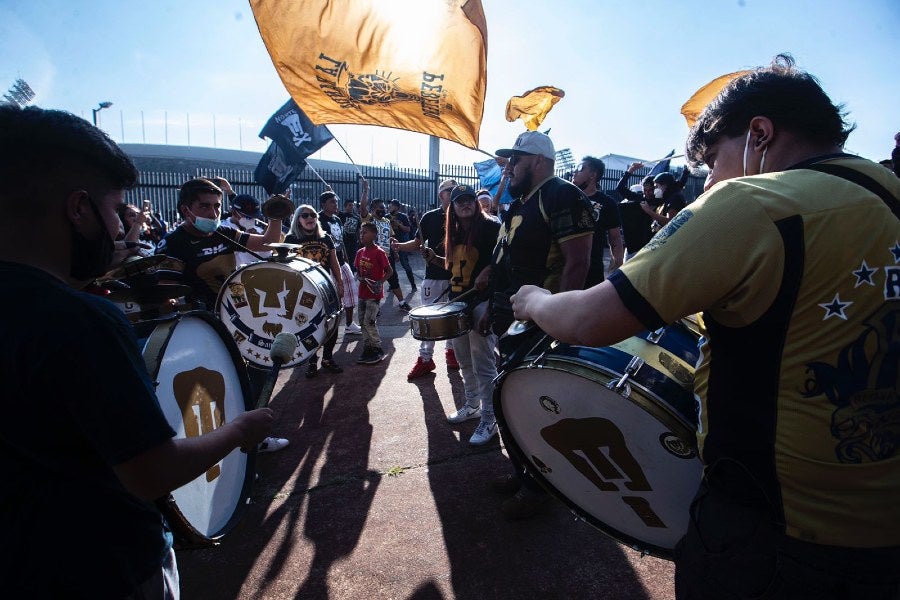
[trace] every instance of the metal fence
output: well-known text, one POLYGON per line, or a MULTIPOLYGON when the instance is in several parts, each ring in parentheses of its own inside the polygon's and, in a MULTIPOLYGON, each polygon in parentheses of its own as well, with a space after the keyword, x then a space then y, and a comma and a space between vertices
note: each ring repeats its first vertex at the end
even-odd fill
MULTIPOLYGON (((438 206, 437 192, 440 182, 449 178, 476 188, 481 185, 475 167, 462 165, 444 165, 436 175, 425 169, 396 169, 369 167, 361 167, 362 174, 370 183, 369 199, 380 198, 386 200, 396 199, 419 214, 438 206)), ((154 209, 170 224, 178 222, 177 204, 178 190, 183 183, 194 177, 222 177, 227 179, 236 193, 250 195, 262 200, 268 195, 263 188, 254 181, 252 170, 198 168, 193 173, 157 172, 141 171, 138 186, 126 194, 126 202, 137 205, 143 200, 150 200, 154 209)), ((329 184, 341 199, 358 201, 361 191, 359 171, 349 169, 324 169, 315 171, 307 167, 291 187, 291 197, 296 205, 304 203, 319 207, 318 197, 325 187, 316 173, 329 184)), ((598 186, 617 200, 615 187, 623 172, 609 169, 598 186)), ((686 200, 690 202, 702 192, 702 179, 690 176, 684 191, 686 200)), ((644 169, 637 172, 629 181, 635 185, 650 169, 644 169)), ((566 176, 567 172, 559 170, 557 175, 566 176)), ((227 214, 228 207, 224 206, 223 213, 227 214)))

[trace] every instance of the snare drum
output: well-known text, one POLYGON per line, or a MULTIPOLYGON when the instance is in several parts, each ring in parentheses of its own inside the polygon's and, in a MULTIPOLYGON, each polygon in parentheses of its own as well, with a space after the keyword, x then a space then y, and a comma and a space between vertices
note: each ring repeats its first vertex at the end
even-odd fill
POLYGON ((410 311, 409 316, 411 332, 414 339, 433 341, 451 339, 467 334, 472 328, 472 321, 467 302, 450 302, 448 303, 434 304, 417 307, 410 311))
MULTIPOLYGON (((195 437, 212 431, 253 407, 247 371, 229 332, 215 317, 205 311, 192 311, 158 323, 144 343, 142 353, 149 373, 157 385, 156 392, 165 417, 176 433, 177 438, 195 437)), ((196 479, 176 490, 157 503, 169 524, 180 547, 199 547, 215 545, 237 522, 249 496, 253 480, 255 451, 248 454, 236 449, 196 479)))
POLYGON ((533 348, 533 352, 501 374, 494 392, 495 412, 508 450, 517 455, 541 484, 583 518, 608 535, 644 553, 671 559, 675 545, 688 528, 688 508, 702 476, 702 466, 695 449, 696 405, 693 394, 693 373, 698 358, 697 335, 683 324, 677 323, 655 332, 638 335, 608 347, 592 348, 547 341, 533 348))
POLYGON ((337 317, 343 310, 334 282, 323 268, 312 261, 298 257, 289 262, 264 261, 246 265, 237 270, 224 282, 216 301, 216 312, 231 334, 243 358, 257 366, 271 368, 270 349, 276 335, 285 331, 295 336, 298 342, 294 357, 284 367, 295 366, 310 357, 338 326, 337 317))

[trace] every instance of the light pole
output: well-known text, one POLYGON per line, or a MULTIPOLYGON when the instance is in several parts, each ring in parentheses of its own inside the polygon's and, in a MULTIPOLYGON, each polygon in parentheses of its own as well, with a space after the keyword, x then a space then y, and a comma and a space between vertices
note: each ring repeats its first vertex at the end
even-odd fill
POLYGON ((97 114, 103 109, 108 108, 112 106, 112 102, 106 101, 99 103, 98 108, 92 109, 93 117, 93 123, 96 128, 97 125, 97 114))

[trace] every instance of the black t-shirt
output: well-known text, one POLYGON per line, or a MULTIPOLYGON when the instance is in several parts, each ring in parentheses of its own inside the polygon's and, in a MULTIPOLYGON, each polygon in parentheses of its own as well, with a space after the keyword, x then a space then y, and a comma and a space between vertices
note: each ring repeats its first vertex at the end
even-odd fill
POLYGON ((323 211, 319 213, 319 219, 322 226, 326 233, 330 235, 333 241, 337 254, 339 264, 342 265, 347 262, 347 254, 345 246, 343 242, 344 230, 344 223, 337 214, 328 216, 323 211))
POLYGON ((236 269, 235 251, 241 249, 227 241, 232 240, 246 246, 250 235, 229 227, 221 226, 217 229, 218 234, 202 237, 191 235, 181 225, 166 236, 157 248, 155 254, 162 254, 179 259, 184 263, 184 271, 182 275, 182 283, 192 288, 190 296, 204 302, 208 310, 214 310, 218 293, 225 281, 236 269))
POLYGON ((591 204, 578 187, 558 177, 552 177, 545 181, 526 199, 516 199, 503 214, 503 222, 498 237, 498 250, 492 275, 494 289, 512 294, 525 284, 538 285, 554 292, 559 291, 559 282, 565 263, 559 244, 572 238, 595 232, 596 225, 591 204))
MULTIPOLYGON (((430 248, 438 255, 443 256, 445 253, 444 243, 445 233, 445 210, 442 208, 437 208, 423 214, 419 224, 420 235, 430 248)), ((426 263, 425 278, 435 280, 448 280, 451 276, 450 272, 436 264, 426 263)))
POLYGON ((1 309, 5 315, 0 342, 0 376, 3 380, 0 467, 4 482, 0 489, 0 555, 0 589, 29 592, 10 597, 104 598, 126 596, 161 565, 162 554, 170 547, 158 509, 127 492, 112 469, 175 436, 163 414, 131 327, 120 310, 103 298, 74 290, 45 272, 30 267, 0 262, 1 309), (90 576, 101 566, 102 577, 90 576))
POLYGON ((618 204, 622 225, 624 244, 629 253, 633 254, 645 246, 652 236, 651 229, 652 218, 644 212, 641 207, 640 202, 632 200, 624 200, 618 204))
POLYGON ((303 236, 299 237, 289 234, 285 239, 285 243, 299 244, 302 247, 297 251, 298 255, 318 263, 324 268, 329 275, 333 275, 331 271, 330 254, 332 250, 337 248, 331 236, 327 232, 323 238, 316 236, 303 236))
POLYGON ((472 288, 477 277, 485 267, 490 264, 493 250, 496 244, 500 223, 490 218, 485 218, 480 225, 477 237, 471 246, 464 244, 454 244, 449 255, 451 276, 449 298, 452 299, 472 288))
POLYGON ((390 219, 395 238, 400 242, 408 241, 411 237, 411 232, 412 230, 410 221, 407 215, 399 210, 397 212, 387 214, 388 218, 390 219), (410 231, 403 231, 397 224, 408 227, 410 231))

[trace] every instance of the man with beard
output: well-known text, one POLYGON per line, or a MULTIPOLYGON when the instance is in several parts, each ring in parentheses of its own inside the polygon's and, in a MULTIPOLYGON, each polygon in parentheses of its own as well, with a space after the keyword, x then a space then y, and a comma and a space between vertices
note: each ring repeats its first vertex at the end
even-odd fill
POLYGON ((5 387, 0 399, 4 417, 0 422, 0 471, 5 479, 0 491, 0 595, 7 598, 178 598, 178 573, 171 535, 153 501, 197 478, 238 447, 251 447, 265 437, 274 417, 269 407, 245 412, 203 435, 177 439, 164 415, 134 333, 124 314, 106 299, 79 290, 109 270, 114 239, 121 226, 115 210, 124 203, 124 192, 135 185, 138 173, 129 158, 106 134, 68 112, 9 105, 0 108, 0 203, 5 217, 0 221, 0 281, 4 319, 0 344, 0 376, 5 387))
MULTIPOLYGON (((505 333, 513 319, 508 299, 524 285, 540 285, 557 291, 582 290, 590 266, 592 242, 596 226, 591 203, 578 187, 554 175, 555 150, 551 138, 535 130, 520 134, 512 148, 497 150, 497 156, 509 158, 509 192, 515 200, 504 213, 490 273, 490 285, 493 292, 491 313, 493 331, 498 335, 505 333)), ((536 513, 549 497, 526 472, 523 465, 513 458, 514 473, 495 482, 495 490, 516 494, 502 504, 502 512, 509 519, 527 518, 536 513)))
POLYGON ((621 222, 617 202, 598 188, 598 184, 605 171, 605 165, 601 159, 586 155, 573 175, 572 180, 588 197, 592 204, 597 225, 592 245, 591 264, 585 286, 590 287, 604 280, 605 272, 612 272, 622 264, 624 251, 621 232, 621 222), (610 254, 607 267, 605 257, 607 246, 610 254))
POLYGON ((698 404, 697 451, 705 469, 692 505, 684 508, 688 531, 674 548, 676 599, 738 598, 893 599, 900 597, 900 443, 900 181, 875 163, 842 151, 852 127, 813 76, 795 68, 792 57, 779 54, 771 64, 733 79, 703 111, 688 135, 687 160, 710 167, 704 194, 671 220, 641 252, 597 287, 557 294, 532 286, 522 287, 512 300, 516 317, 530 320, 560 342, 606 347, 644 330, 654 330, 702 310, 702 340, 693 389, 698 404))

